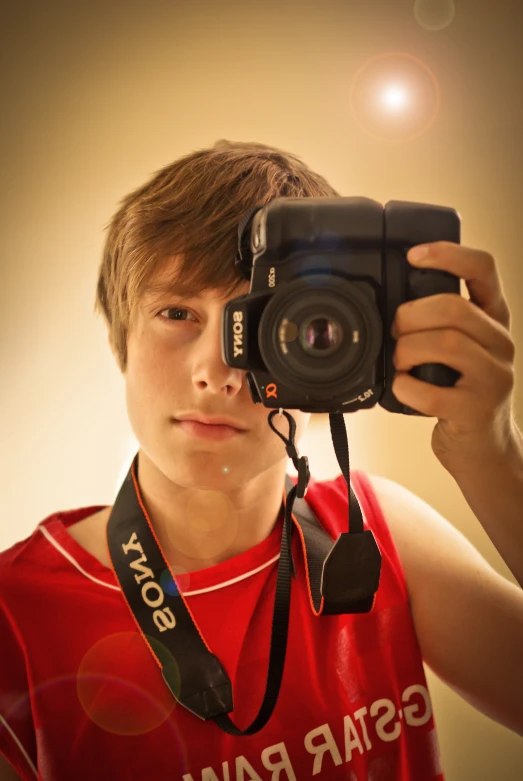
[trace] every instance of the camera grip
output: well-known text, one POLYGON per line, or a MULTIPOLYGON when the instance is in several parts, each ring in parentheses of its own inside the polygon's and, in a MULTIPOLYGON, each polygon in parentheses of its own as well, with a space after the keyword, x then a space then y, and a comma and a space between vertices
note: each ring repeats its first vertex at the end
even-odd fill
POLYGON ((438 363, 429 363, 414 367, 408 373, 417 379, 443 387, 453 387, 457 381, 461 377, 461 373, 446 365, 438 363))
MULTIPOLYGON (((451 273, 433 269, 412 269, 409 274, 410 300, 443 293, 449 293, 460 294, 460 278, 451 273)), ((427 363, 412 368, 408 373, 417 379, 443 387, 453 387, 461 376, 460 372, 444 364, 436 363, 427 363)))

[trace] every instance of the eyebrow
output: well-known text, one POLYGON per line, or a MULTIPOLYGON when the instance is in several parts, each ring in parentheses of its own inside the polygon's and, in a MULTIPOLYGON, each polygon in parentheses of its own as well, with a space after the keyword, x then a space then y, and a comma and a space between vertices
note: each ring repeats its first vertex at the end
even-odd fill
POLYGON ((146 287, 144 291, 144 296, 148 297, 152 295, 173 294, 171 295, 189 298, 194 298, 200 295, 202 293, 194 286, 178 282, 168 281, 159 281, 155 282, 150 282, 146 287))

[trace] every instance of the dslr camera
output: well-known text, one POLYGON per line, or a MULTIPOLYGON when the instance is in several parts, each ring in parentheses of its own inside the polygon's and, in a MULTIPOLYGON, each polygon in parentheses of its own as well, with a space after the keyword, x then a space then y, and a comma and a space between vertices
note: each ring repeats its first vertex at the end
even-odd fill
MULTIPOLYGON (((250 281, 250 293, 231 300, 224 308, 222 318, 222 355, 227 365, 246 371, 252 400, 269 408, 285 408, 320 413, 348 413, 379 404, 390 412, 423 415, 398 401, 392 393, 394 340, 390 332, 397 308, 406 301, 443 293, 460 294, 460 278, 440 270, 413 268, 405 256, 413 245, 442 240, 460 242, 460 218, 455 209, 413 202, 390 201, 384 206, 366 197, 337 197, 303 198, 277 197, 265 206, 252 209, 239 225, 239 254, 236 262, 250 281)), ((453 386, 461 374, 444 364, 425 364, 411 368, 410 374, 418 379, 441 386, 453 386)))

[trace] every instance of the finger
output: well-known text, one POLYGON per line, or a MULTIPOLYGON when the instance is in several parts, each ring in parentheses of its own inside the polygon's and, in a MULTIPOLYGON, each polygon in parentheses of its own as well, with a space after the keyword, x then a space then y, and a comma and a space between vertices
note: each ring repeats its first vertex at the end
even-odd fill
POLYGON ((407 259, 415 266, 438 269, 452 273, 464 280, 472 302, 480 307, 490 316, 506 328, 510 329, 510 311, 502 289, 502 284, 494 257, 485 251, 462 246, 453 242, 441 241, 427 244, 428 254, 417 261, 412 258, 412 248, 407 255, 407 259))
POLYGON ((496 417, 500 406, 500 401, 497 396, 490 399, 463 387, 442 387, 417 379, 406 373, 398 373, 394 378, 392 385, 392 392, 400 402, 430 417, 436 417, 445 422, 458 422, 453 424, 462 432, 472 432, 487 428, 496 417))
POLYGON ((512 362, 515 356, 515 346, 508 331, 499 323, 470 301, 457 294, 438 294, 406 302, 398 307, 394 321, 397 337, 414 332, 424 332, 438 329, 453 328, 468 336, 501 361, 512 362))
POLYGON ((409 372, 413 367, 428 363, 441 363, 459 371, 462 375, 454 387, 464 387, 485 390, 486 395, 494 396, 509 389, 513 382, 513 370, 510 364, 500 361, 467 335, 453 329, 440 329, 435 331, 407 334, 400 337, 393 355, 393 365, 398 372, 409 372))

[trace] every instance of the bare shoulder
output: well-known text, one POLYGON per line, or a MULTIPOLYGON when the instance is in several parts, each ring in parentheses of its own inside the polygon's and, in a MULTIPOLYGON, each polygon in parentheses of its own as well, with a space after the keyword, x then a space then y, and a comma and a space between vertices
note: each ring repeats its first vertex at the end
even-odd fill
POLYGON ((405 573, 412 616, 423 659, 438 676, 481 712, 519 734, 523 734, 523 714, 520 694, 523 688, 523 591, 494 570, 467 538, 433 507, 405 487, 388 478, 368 475, 396 546, 405 573))
POLYGON ((467 589, 475 588, 477 579, 494 587, 499 587, 500 582, 512 586, 507 580, 497 573, 461 531, 431 505, 404 486, 388 478, 369 474, 369 478, 397 549, 404 570, 412 608, 427 595, 433 594, 435 589, 453 589, 461 586, 467 589))
POLYGON ((473 545, 453 524, 422 498, 401 484, 383 476, 367 474, 396 546, 406 574, 408 585, 414 585, 416 574, 421 572, 426 576, 426 568, 431 560, 436 561, 456 555, 462 563, 464 558, 473 565, 488 568, 493 574, 494 571, 473 545))

